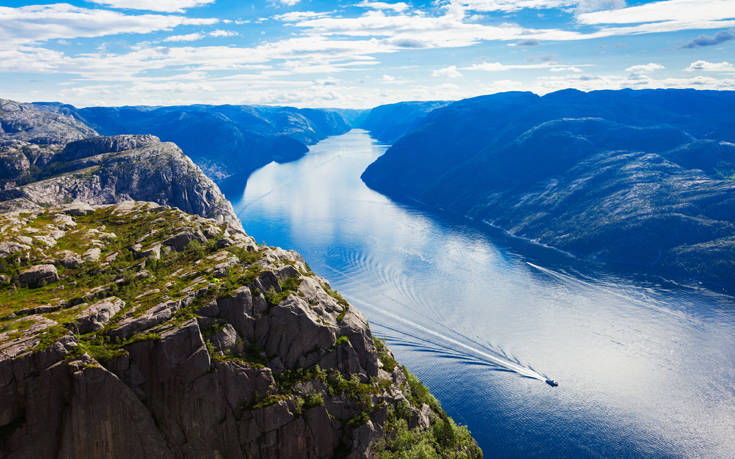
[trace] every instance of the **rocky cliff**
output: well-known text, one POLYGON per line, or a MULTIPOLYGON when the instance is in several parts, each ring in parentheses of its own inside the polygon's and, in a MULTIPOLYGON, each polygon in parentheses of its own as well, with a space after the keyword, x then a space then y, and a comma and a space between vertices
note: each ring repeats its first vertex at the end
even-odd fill
POLYGON ((370 186, 401 201, 418 202, 435 209, 466 216, 522 237, 586 258, 611 263, 617 267, 689 281, 705 281, 710 287, 735 292, 735 133, 735 117, 730 107, 735 103, 734 92, 675 90, 581 92, 569 89, 541 97, 528 93, 505 93, 465 100, 431 112, 413 132, 401 138, 365 171, 362 179, 370 186))
POLYGON ((162 142, 156 137, 148 135, 97 136, 96 132, 72 117, 59 113, 41 110, 33 105, 3 101, 4 111, 0 111, 0 118, 4 131, 0 132, 0 210, 25 209, 68 203, 76 200, 92 204, 114 203, 129 200, 151 201, 174 206, 186 212, 216 219, 236 227, 241 226, 231 206, 214 183, 174 144, 162 142), (6 127, 12 124, 12 132, 6 127))
MULTIPOLYGON (((364 317, 309 268, 297 253, 258 245, 239 228, 157 204, 129 201, 120 204, 91 206, 79 204, 0 213, 0 457, 213 457, 293 458, 346 457, 478 457, 482 455, 466 429, 455 426, 422 384, 396 363, 390 351, 372 335, 364 317)), ((66 152, 89 151, 81 146, 66 152)))

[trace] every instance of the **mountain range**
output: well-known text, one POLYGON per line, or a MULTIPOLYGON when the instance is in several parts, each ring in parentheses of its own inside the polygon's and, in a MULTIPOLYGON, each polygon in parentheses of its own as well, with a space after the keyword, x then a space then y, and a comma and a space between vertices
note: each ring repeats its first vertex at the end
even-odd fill
POLYGON ((366 185, 397 200, 461 216, 501 229, 509 233, 589 259, 691 281, 702 281, 715 288, 735 291, 735 111, 735 92, 682 90, 632 90, 583 92, 575 90, 565 90, 541 96, 524 92, 502 93, 459 101, 431 111, 409 132, 398 140, 361 175, 366 185))

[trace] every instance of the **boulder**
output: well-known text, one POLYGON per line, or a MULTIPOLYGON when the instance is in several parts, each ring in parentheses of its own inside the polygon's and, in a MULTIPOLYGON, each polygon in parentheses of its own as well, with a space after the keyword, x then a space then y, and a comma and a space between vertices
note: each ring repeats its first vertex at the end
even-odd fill
POLYGON ((68 214, 72 216, 83 216, 88 215, 94 212, 94 210, 89 204, 82 202, 76 201, 64 207, 66 208, 63 210, 68 214))
POLYGON ((0 259, 17 253, 27 252, 31 248, 27 245, 14 242, 4 242, 0 244, 0 259))
POLYGON ((43 264, 34 266, 20 273, 19 278, 21 285, 33 288, 41 287, 59 280, 58 272, 55 266, 51 264, 43 264))
POLYGON ((125 304, 123 300, 115 297, 111 297, 102 300, 86 308, 77 318, 75 322, 76 329, 79 334, 84 334, 101 329, 113 316, 123 308, 125 304))
POLYGON ((164 245, 171 247, 176 251, 181 251, 185 250, 188 245, 193 241, 197 241, 201 243, 206 242, 206 237, 198 231, 184 230, 171 237, 164 241, 164 245))
POLYGON ((64 250, 57 254, 57 262, 64 267, 70 269, 74 269, 80 266, 83 262, 80 256, 73 252, 68 250, 64 250))
POLYGON ((101 251, 98 247, 94 247, 89 249, 84 253, 83 257, 85 261, 94 262, 95 262, 99 261, 101 255, 101 251))

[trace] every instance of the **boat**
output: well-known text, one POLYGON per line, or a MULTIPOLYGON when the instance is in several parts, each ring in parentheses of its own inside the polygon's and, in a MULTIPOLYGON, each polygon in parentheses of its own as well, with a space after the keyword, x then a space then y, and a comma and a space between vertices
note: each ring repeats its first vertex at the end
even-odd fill
POLYGON ((559 383, 552 379, 546 379, 545 382, 549 385, 553 387, 557 387, 559 383))

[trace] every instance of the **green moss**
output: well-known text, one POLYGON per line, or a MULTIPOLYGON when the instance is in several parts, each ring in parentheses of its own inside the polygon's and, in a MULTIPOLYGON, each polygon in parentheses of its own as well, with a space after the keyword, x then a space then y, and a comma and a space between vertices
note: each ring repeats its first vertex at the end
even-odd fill
POLYGON ((349 340, 347 336, 341 336, 337 337, 335 345, 337 346, 350 343, 349 342, 349 340))
POLYGON ((318 406, 324 406, 324 401, 322 395, 318 393, 313 393, 305 396, 304 399, 304 406, 303 404, 304 409, 307 409, 318 406))
POLYGON ((64 336, 70 333, 68 329, 60 325, 55 325, 46 329, 44 333, 40 337, 40 342, 34 347, 33 352, 41 352, 49 348, 57 342, 64 336))
POLYGON ((252 405, 249 409, 256 409, 261 408, 275 404, 283 400, 288 400, 289 396, 278 394, 272 394, 266 396, 252 405))
POLYGON ((280 282, 281 292, 276 292, 274 288, 270 288, 265 294, 266 299, 270 305, 275 306, 279 304, 291 294, 295 293, 301 284, 302 278, 292 277, 280 282))

